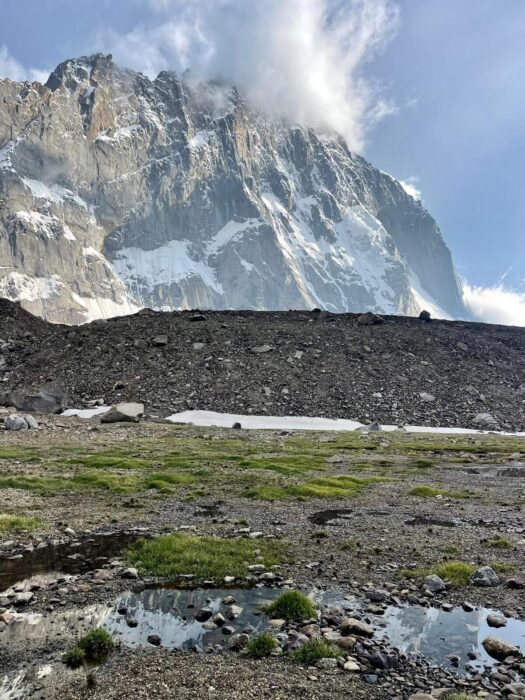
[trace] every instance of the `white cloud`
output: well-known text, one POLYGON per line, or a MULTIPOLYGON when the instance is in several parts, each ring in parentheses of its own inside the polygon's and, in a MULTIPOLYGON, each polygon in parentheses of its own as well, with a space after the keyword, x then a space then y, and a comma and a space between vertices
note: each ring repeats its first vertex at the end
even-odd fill
POLYGON ((525 326, 525 293, 505 289, 501 284, 491 287, 472 286, 467 283, 463 282, 463 299, 467 308, 477 320, 490 323, 519 326, 525 326))
POLYGON ((15 58, 11 56, 6 45, 0 46, 0 78, 5 77, 15 81, 31 81, 46 82, 50 72, 36 69, 27 69, 19 62, 15 58))
POLYGON ((416 186, 418 183, 418 177, 411 177, 406 180, 401 180, 399 181, 406 193, 418 201, 422 200, 421 190, 416 186))
POLYGON ((295 122, 318 128, 327 127, 343 133, 352 148, 361 149, 368 128, 396 108, 383 97, 380 83, 363 77, 362 66, 378 51, 382 49, 394 34, 398 23, 399 13, 394 0, 211 0, 141 0, 153 10, 154 21, 147 25, 138 26, 124 36, 109 32, 99 39, 120 63, 153 76, 163 69, 190 70, 198 79, 220 79, 242 86, 247 97, 258 109, 285 116, 295 122))

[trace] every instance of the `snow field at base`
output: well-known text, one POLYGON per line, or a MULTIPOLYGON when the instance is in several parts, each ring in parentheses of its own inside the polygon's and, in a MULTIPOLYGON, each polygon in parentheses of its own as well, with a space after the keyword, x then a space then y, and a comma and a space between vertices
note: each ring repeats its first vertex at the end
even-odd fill
MULTIPOLYGON (((167 422, 185 424, 202 427, 214 427, 231 428, 234 423, 240 423, 243 429, 325 431, 355 431, 366 427, 363 423, 346 419, 331 419, 319 417, 295 416, 263 416, 223 413, 200 410, 190 410, 173 414, 166 418, 167 422)), ((402 426, 407 433, 460 434, 491 434, 515 436, 525 436, 525 432, 517 432, 513 433, 477 430, 473 429, 452 427, 407 426, 402 426)), ((85 409, 68 409, 62 415, 89 419, 108 412, 111 406, 100 406, 95 408, 85 409)), ((399 430, 399 426, 389 425, 381 425, 381 432, 393 432, 399 430)))

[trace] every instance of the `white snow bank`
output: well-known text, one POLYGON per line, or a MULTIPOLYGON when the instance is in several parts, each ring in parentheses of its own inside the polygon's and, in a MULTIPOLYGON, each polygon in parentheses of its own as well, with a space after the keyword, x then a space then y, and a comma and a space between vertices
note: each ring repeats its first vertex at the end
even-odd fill
MULTIPOLYGON (((192 424, 197 426, 224 427, 231 428, 234 422, 239 422, 243 429, 296 430, 325 431, 354 431, 365 426, 358 422, 345 419, 332 419, 316 417, 296 416, 260 416, 222 413, 200 410, 178 412, 165 419, 170 422, 192 424)), ((405 430, 410 433, 468 434, 487 434, 486 432, 473 429, 446 427, 405 426, 405 430)), ((382 425, 382 431, 392 432, 399 429, 396 425, 382 425)), ((525 436, 525 433, 501 433, 499 434, 525 436)))
POLYGON ((107 413, 112 408, 109 406, 98 406, 93 408, 87 409, 68 409, 61 414, 62 416, 71 417, 73 416, 81 418, 88 419, 100 415, 107 413))

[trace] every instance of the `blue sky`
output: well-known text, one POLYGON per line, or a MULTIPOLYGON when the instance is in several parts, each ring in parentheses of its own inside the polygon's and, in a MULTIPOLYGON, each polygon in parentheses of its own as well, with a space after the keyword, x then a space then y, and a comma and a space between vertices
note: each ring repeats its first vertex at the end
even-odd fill
POLYGON ((16 79, 39 76, 65 58, 99 50, 112 51, 119 62, 153 74, 157 69, 195 67, 210 77, 214 70, 233 80, 258 83, 259 89, 273 90, 275 81, 261 82, 261 66, 269 62, 283 74, 282 90, 273 96, 276 104, 283 104, 285 95, 299 112, 291 116, 314 124, 326 115, 372 163, 418 189, 427 208, 437 220, 454 257, 458 271, 480 305, 516 304, 516 313, 525 315, 525 200, 523 184, 525 168, 525 0, 257 0, 119 0, 0 0, 0 73, 16 79), (322 27, 322 11, 338 26, 322 27), (516 295, 504 297, 505 290, 513 290, 516 295), (263 27, 257 35, 252 25, 263 27))

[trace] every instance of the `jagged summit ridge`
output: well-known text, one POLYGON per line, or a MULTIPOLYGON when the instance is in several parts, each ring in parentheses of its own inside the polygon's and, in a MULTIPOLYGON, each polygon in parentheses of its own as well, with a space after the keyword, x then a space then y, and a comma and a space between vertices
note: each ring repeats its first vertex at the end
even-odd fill
POLYGON ((417 313, 425 305, 438 315, 466 316, 450 253, 432 216, 393 179, 351 152, 340 136, 315 131, 252 112, 237 89, 217 83, 199 84, 170 72, 161 72, 155 80, 115 65, 110 56, 97 55, 65 61, 54 70, 45 86, 0 80, 0 220, 0 296, 21 301, 25 307, 53 321, 76 323, 98 317, 130 312, 142 306, 164 309, 193 307, 271 309, 322 307, 332 311, 371 310, 388 313, 417 313))

